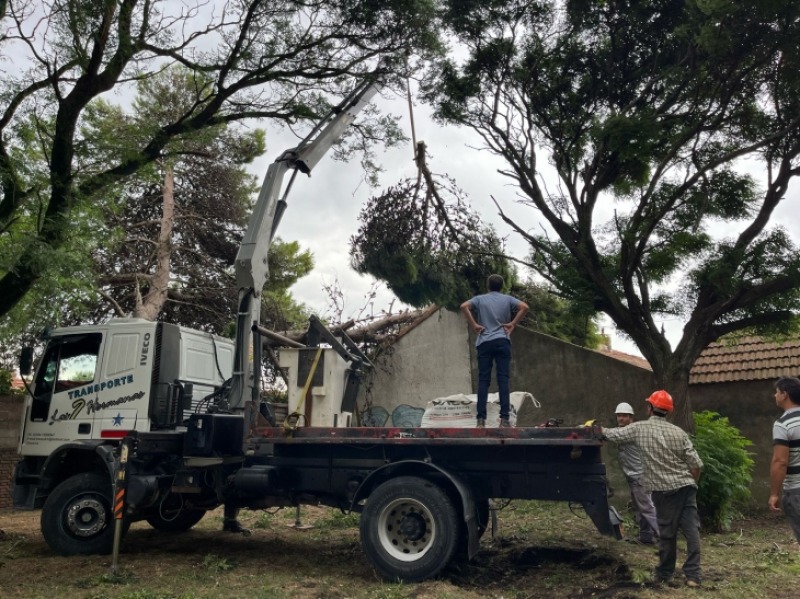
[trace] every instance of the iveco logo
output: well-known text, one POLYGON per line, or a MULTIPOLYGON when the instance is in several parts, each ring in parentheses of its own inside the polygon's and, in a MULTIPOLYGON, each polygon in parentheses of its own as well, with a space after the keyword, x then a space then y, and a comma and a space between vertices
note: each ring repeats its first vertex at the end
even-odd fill
POLYGON ((150 333, 145 333, 140 358, 140 365, 145 365, 147 361, 149 350, 150 333))

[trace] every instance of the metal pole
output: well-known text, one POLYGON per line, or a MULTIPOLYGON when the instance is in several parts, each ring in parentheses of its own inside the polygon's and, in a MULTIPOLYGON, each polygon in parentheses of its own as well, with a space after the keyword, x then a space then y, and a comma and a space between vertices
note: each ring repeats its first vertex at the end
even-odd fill
POLYGON ((113 508, 115 523, 112 556, 112 562, 111 571, 112 575, 118 575, 118 563, 119 553, 123 532, 123 521, 125 508, 127 485, 127 466, 129 457, 133 451, 133 440, 130 436, 126 436, 123 440, 119 448, 119 455, 114 483, 113 508))

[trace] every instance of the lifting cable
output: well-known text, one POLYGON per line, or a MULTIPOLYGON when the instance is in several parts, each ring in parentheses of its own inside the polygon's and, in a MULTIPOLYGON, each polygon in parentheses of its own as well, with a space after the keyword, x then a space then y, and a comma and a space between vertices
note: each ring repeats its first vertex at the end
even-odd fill
POLYGON ((442 220, 445 227, 454 236, 458 236, 459 230, 452 221, 448 214, 445 200, 440 195, 433 175, 426 161, 426 151, 427 147, 424 141, 417 141, 416 135, 414 113, 411 92, 411 79, 407 76, 407 101, 409 109, 409 114, 412 142, 414 149, 414 161, 417 168, 417 179, 414 190, 414 197, 417 197, 424 178, 425 188, 425 196, 422 206, 424 218, 427 222, 427 214, 429 203, 437 214, 442 220))

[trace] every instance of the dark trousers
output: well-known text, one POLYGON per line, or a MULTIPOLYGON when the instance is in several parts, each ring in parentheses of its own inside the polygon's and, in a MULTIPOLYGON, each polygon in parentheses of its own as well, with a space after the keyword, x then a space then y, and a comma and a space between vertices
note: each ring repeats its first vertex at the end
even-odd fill
POLYGON ((484 342, 477 346, 478 380, 477 418, 485 420, 489 386, 490 386, 493 362, 496 367, 496 374, 500 403, 500 419, 508 419, 510 407, 510 390, 509 386, 511 353, 511 342, 507 339, 496 339, 484 342))
POLYGON ((781 502, 783 510, 797 540, 800 544, 800 488, 798 489, 784 490, 781 502))
POLYGON ((687 486, 673 491, 652 491, 652 497, 656 510, 660 537, 659 550, 659 563, 656 569, 657 578, 667 581, 674 577, 677 555, 677 535, 679 528, 687 540, 687 556, 682 568, 684 575, 688 578, 699 582, 701 578, 700 552, 700 525, 696 501, 697 487, 687 486))

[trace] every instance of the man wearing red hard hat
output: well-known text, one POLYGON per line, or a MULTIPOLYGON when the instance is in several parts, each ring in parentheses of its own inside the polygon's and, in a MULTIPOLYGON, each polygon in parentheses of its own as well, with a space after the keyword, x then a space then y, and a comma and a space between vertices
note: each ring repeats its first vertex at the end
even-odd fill
POLYGON ((620 428, 602 429, 603 438, 616 444, 635 444, 641 451, 644 464, 644 486, 650 491, 656 510, 659 532, 659 562, 655 570, 654 581, 671 584, 674 576, 677 556, 677 535, 679 528, 687 541, 687 556, 682 568, 687 586, 696 587, 701 585, 700 523, 697 508, 697 484, 703 464, 685 431, 667 421, 665 416, 673 410, 673 399, 666 390, 657 390, 646 399, 649 418, 620 428))

